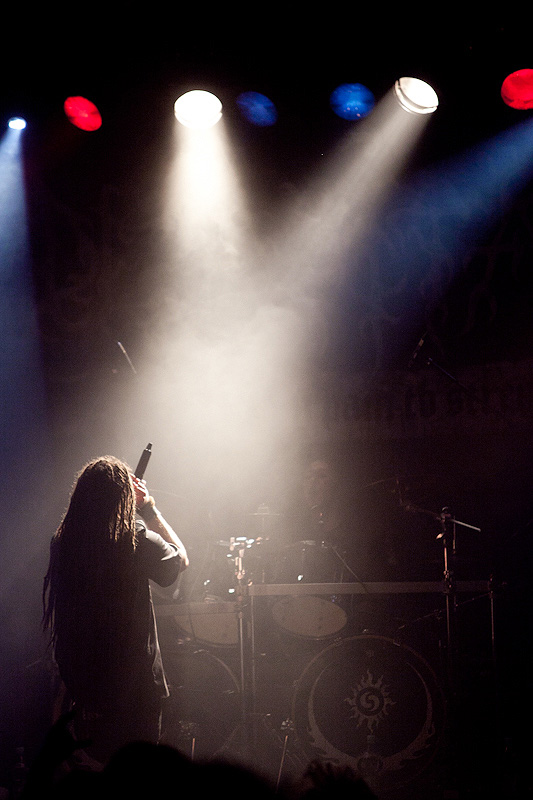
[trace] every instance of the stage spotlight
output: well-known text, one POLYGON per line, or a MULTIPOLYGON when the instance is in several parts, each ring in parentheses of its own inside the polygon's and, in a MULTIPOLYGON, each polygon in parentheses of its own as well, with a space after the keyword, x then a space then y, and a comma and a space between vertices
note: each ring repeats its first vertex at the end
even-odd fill
POLYGON ((21 130, 25 129, 27 125, 26 120, 20 117, 12 117, 8 122, 8 127, 13 130, 21 130))
POLYGON ((349 120, 355 120, 360 119, 368 115, 373 108, 375 103, 375 98, 371 91, 366 87, 360 84, 357 83, 353 84, 343 84, 337 87, 332 93, 330 97, 330 105, 335 114, 344 119, 349 120))
POLYGON ((90 132, 98 130, 102 124, 102 118, 98 109, 94 103, 83 97, 76 96, 67 98, 64 103, 64 110, 67 117, 74 126, 82 130, 90 132))
POLYGON ((194 90, 184 94, 176 100, 174 107, 174 112, 178 121, 186 127, 198 129, 204 129, 212 127, 221 119, 222 113, 222 104, 216 96, 209 92, 201 90, 194 90))
POLYGON ((533 69, 522 69, 509 74, 503 82, 501 89, 501 95, 504 102, 509 106, 515 109, 526 110, 533 108, 533 69))
POLYGON ((239 95, 236 101, 238 108, 246 120, 255 125, 261 127, 267 127, 275 124, 278 117, 277 110, 274 104, 269 98, 262 94, 254 91, 248 91, 239 95))
POLYGON ((434 112, 438 106, 438 97, 434 89, 428 84, 420 79, 409 77, 403 77, 396 81, 394 88, 396 96, 402 108, 410 113, 419 114, 429 114, 434 112))

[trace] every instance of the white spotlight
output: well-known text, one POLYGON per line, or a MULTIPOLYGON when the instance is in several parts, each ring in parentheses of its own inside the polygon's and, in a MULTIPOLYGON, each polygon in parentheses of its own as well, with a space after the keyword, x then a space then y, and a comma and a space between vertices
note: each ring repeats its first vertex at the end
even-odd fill
POLYGON ((177 99, 174 106, 174 112, 176 117, 180 123, 187 127, 199 129, 209 128, 215 125, 220 119, 222 115, 222 104, 218 98, 210 92, 199 90, 195 90, 186 93, 177 99))
POLYGON ((15 130, 22 130, 26 128, 26 120, 20 117, 12 117, 8 122, 8 128, 15 130))
POLYGON ((420 79, 408 77, 403 77, 396 81, 394 88, 398 100, 403 109, 411 113, 420 114, 429 114, 434 112, 438 106, 438 97, 434 89, 428 84, 420 79))

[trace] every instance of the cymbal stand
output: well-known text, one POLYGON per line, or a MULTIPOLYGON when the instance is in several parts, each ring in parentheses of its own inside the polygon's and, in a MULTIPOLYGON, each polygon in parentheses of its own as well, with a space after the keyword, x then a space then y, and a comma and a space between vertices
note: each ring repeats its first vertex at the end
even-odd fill
POLYGON ((249 756, 250 739, 248 727, 248 712, 247 693, 248 683, 247 678, 245 645, 246 639, 246 629, 245 610, 247 606, 248 591, 244 561, 246 546, 246 541, 236 540, 233 536, 230 540, 230 551, 235 553, 234 561, 235 565, 236 591, 237 604, 240 681, 241 717, 241 728, 243 735, 243 744, 245 751, 249 756))
MULTIPOLYGON (((271 720, 271 714, 258 710, 256 703, 256 646, 255 631, 256 609, 255 601, 257 596, 252 591, 249 595, 250 623, 250 686, 251 708, 250 713, 249 728, 252 734, 252 751, 254 756, 262 756, 260 735, 267 736, 267 741, 277 749, 281 747, 280 759, 277 768, 277 776, 275 786, 276 793, 279 791, 286 767, 288 764, 299 773, 303 773, 308 761, 302 751, 301 755, 291 744, 297 744, 297 737, 293 721, 290 717, 283 719, 279 728, 275 727, 271 720)), ((259 764, 260 769, 265 765, 259 764)))
POLYGON ((456 554, 456 536, 455 523, 450 529, 446 522, 450 517, 447 508, 443 508, 440 517, 440 524, 441 530, 436 539, 442 541, 443 547, 443 572, 446 618, 446 648, 447 680, 452 690, 455 684, 456 638, 455 618, 457 606, 457 596, 455 590, 455 576, 452 567, 452 561, 456 554))
MULTIPOLYGON (((258 752, 257 741, 258 732, 257 725, 259 717, 256 707, 256 694, 254 597, 250 596, 248 588, 250 583, 246 573, 245 562, 245 553, 248 548, 247 540, 231 538, 230 543, 230 551, 234 553, 238 622, 238 637, 240 668, 241 720, 240 718, 241 744, 244 757, 248 762, 257 766, 257 756, 258 752)), ((279 784, 284 765, 288 757, 287 750, 289 735, 292 729, 288 720, 283 727, 285 735, 283 746, 283 752, 278 772, 278 784, 279 784)))
POLYGON ((457 651, 457 637, 456 622, 457 598, 454 569, 457 546, 457 525, 479 532, 481 529, 452 517, 448 508, 444 507, 438 517, 441 529, 436 538, 442 541, 444 565, 443 573, 444 585, 444 591, 446 602, 446 644, 447 666, 447 680, 452 693, 455 691, 455 670, 457 651))

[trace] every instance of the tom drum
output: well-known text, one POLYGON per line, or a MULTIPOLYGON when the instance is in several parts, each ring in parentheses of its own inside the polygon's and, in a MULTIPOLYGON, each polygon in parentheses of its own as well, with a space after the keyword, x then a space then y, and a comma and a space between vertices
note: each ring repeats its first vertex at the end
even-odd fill
MULTIPOLYGON (((284 630, 294 635, 307 638, 320 639, 333 636, 338 633, 345 627, 348 618, 339 598, 325 595, 289 595, 277 599, 272 606, 272 615, 276 623, 284 630)), ((302 541, 284 548, 277 562, 274 582, 279 584, 332 583, 339 581, 342 566, 333 547, 324 542, 302 541)))

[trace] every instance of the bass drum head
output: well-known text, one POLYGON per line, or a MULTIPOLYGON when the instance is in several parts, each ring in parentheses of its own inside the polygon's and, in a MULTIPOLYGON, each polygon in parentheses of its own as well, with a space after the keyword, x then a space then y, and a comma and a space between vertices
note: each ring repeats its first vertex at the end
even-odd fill
POLYGON ((198 759, 209 759, 224 751, 233 738, 240 722, 240 692, 238 682, 232 671, 223 660, 204 650, 176 652, 165 654, 165 670, 170 691, 170 695, 165 704, 163 716, 163 743, 173 746, 181 751, 198 759))
POLYGON ((444 728, 444 697, 435 675, 428 662, 413 650, 390 639, 375 635, 362 635, 349 638, 328 647, 311 660, 297 681, 293 700, 292 715, 299 742, 310 760, 321 760, 351 767, 359 773, 378 796, 406 785, 427 768, 435 756, 444 728))

